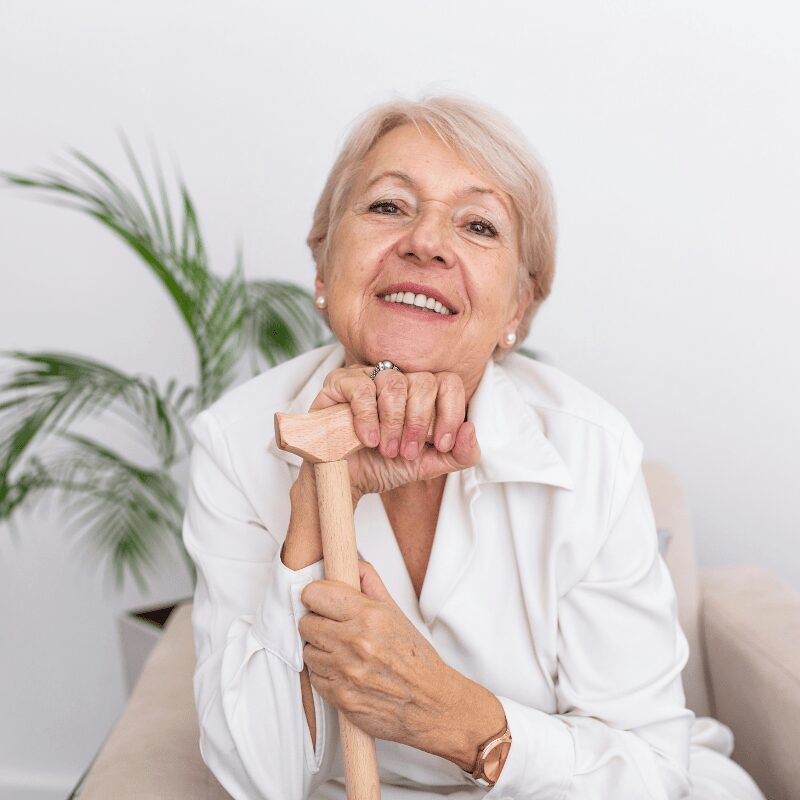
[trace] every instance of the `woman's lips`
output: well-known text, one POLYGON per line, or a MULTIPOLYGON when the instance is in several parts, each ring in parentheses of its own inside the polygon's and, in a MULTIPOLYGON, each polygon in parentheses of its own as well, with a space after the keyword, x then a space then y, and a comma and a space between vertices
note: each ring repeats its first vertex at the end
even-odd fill
POLYGON ((399 293, 397 297, 393 300, 394 294, 381 296, 379 300, 384 304, 392 307, 393 310, 425 316, 433 320, 440 320, 449 319, 455 315, 438 301, 436 301, 433 307, 428 308, 427 303, 432 301, 434 298, 427 298, 424 305, 417 303, 417 298, 421 298, 426 297, 421 294, 413 295, 413 293, 408 293, 414 298, 414 302, 406 302, 399 297, 404 297, 404 293, 399 293), (438 304, 439 310, 435 310, 438 304))
POLYGON ((417 284, 407 283, 389 285, 377 295, 385 302, 397 305, 402 308, 426 311, 442 316, 449 316, 457 313, 452 304, 442 293, 433 288, 417 284))

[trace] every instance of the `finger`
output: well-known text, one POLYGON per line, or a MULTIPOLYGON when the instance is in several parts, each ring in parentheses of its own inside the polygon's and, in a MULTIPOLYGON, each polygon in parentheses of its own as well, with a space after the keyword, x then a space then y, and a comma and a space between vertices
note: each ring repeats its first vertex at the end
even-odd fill
POLYGON ((437 449, 441 452, 449 452, 454 444, 458 430, 464 421, 466 404, 464 387, 462 379, 454 373, 444 372, 436 374, 438 385, 436 403, 436 418, 434 432, 434 442, 437 449))
POLYGON ((308 666, 310 673, 329 679, 333 678, 337 674, 334 666, 333 657, 330 653, 307 642, 304 646, 302 652, 303 661, 308 666))
POLYGON ((302 617, 298 624, 298 631, 305 641, 326 652, 334 652, 338 639, 335 628, 337 622, 314 612, 310 612, 302 617))
POLYGON ((370 379, 366 367, 343 368, 332 371, 326 378, 322 389, 311 405, 310 410, 323 409, 339 403, 349 403, 353 414, 355 432, 361 442, 368 447, 376 447, 379 441, 380 433, 375 383, 370 379))
POLYGON ((395 458, 399 452, 405 416, 405 410, 407 398, 407 377, 397 371, 391 370, 385 370, 378 373, 375 379, 375 384, 377 392, 377 403, 380 431, 380 438, 379 451, 384 457, 395 458))
POLYGON ((323 699, 327 700, 330 704, 335 705, 334 701, 335 697, 335 689, 337 685, 337 681, 333 678, 322 676, 315 672, 309 667, 309 680, 313 688, 320 694, 323 699))
POLYGON ((426 440, 429 427, 435 411, 437 388, 437 380, 432 373, 421 372, 407 375, 408 387, 403 430, 401 442, 400 453, 408 460, 416 459, 426 440))
POLYGON ((358 613, 359 606, 365 599, 361 592, 345 583, 336 580, 322 579, 320 580, 312 581, 305 586, 300 595, 300 600, 308 609, 329 620, 344 621, 354 618, 358 613))
POLYGON ((350 370, 343 368, 334 370, 325 377, 322 388, 312 403, 309 410, 311 411, 323 409, 342 402, 348 402, 342 390, 342 383, 350 374, 350 370))
POLYGON ((478 464, 480 460, 480 449, 477 439, 474 424, 470 422, 464 422, 458 429, 454 444, 449 452, 441 452, 433 448, 426 448, 423 454, 420 469, 420 479, 429 479, 447 473, 461 470, 478 464))
POLYGON ((477 434, 474 423, 466 421, 462 423, 457 432, 454 446, 448 455, 453 461, 457 469, 464 469, 478 464, 480 460, 480 448, 477 438, 477 434))

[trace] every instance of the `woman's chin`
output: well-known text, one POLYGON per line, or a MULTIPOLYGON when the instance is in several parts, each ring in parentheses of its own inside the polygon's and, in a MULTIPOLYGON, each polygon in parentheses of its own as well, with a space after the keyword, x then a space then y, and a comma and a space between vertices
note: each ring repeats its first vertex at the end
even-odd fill
POLYGON ((401 335, 397 332, 382 331, 362 338, 359 347, 349 350, 355 358, 363 363, 375 364, 382 360, 389 360, 404 372, 428 372, 453 371, 456 365, 454 348, 445 346, 431 337, 411 334, 401 335))

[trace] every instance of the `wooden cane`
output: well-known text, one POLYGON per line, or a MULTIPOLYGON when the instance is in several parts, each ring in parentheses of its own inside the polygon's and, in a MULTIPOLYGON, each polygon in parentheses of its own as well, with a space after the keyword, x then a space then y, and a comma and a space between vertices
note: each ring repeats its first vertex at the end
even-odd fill
MULTIPOLYGON (((354 430, 352 412, 349 404, 340 404, 330 408, 301 415, 275 414, 276 442, 281 449, 295 453, 314 465, 325 573, 326 579, 339 580, 360 591, 360 581, 347 457, 363 447, 354 430)), ((343 714, 339 714, 339 725, 343 754, 347 800, 380 800, 380 782, 374 738, 357 727, 343 714)))

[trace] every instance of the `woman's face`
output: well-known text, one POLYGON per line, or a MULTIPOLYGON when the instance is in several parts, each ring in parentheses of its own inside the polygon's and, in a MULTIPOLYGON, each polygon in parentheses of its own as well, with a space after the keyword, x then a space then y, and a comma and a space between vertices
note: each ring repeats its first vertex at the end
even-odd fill
POLYGON ((495 347, 517 326, 530 299, 530 291, 519 297, 518 223, 509 197, 484 175, 474 170, 459 154, 450 150, 431 130, 404 123, 381 138, 367 156, 334 236, 325 274, 317 278, 317 292, 326 296, 330 326, 347 351, 347 363, 373 364, 388 358, 404 371, 451 371, 460 374, 470 397, 495 347), (409 299, 414 295, 414 305, 396 301, 400 296, 409 299))

